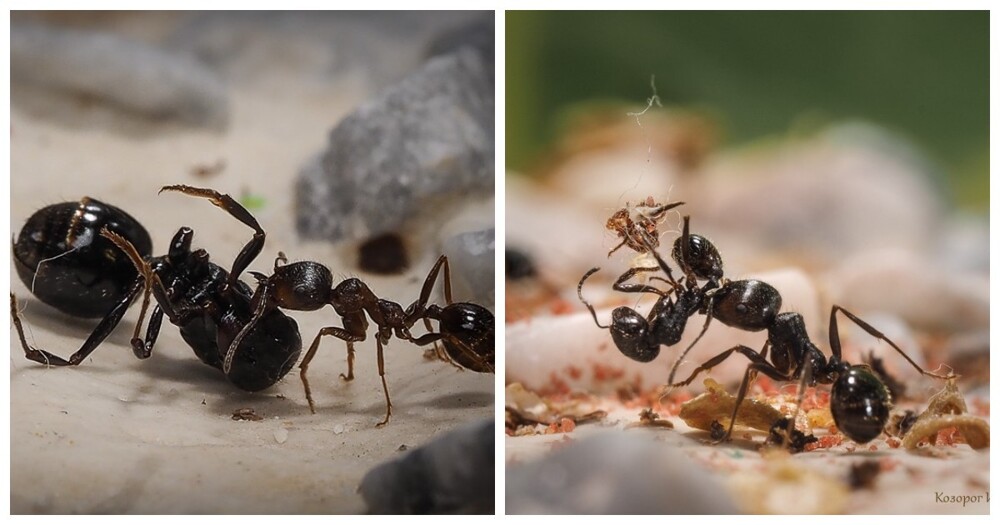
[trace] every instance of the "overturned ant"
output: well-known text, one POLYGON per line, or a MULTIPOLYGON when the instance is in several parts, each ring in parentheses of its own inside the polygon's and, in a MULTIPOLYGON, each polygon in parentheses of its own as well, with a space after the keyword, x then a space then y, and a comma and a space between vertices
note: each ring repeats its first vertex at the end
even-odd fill
POLYGON ((730 423, 724 434, 714 439, 715 443, 730 439, 738 411, 757 372, 779 381, 800 381, 800 385, 832 384, 831 411, 837 428, 856 443, 867 443, 882 433, 893 401, 886 385, 867 365, 852 365, 843 360, 837 318, 838 311, 878 340, 887 342, 923 375, 945 380, 955 378, 954 374, 941 375, 925 371, 894 343, 873 327, 842 307, 833 305, 830 315, 829 338, 832 355, 829 359, 809 340, 802 315, 794 312, 780 313, 781 295, 772 285, 756 279, 731 281, 723 277, 721 256, 710 241, 689 232, 689 217, 685 217, 683 232, 674 245, 672 256, 685 275, 686 283, 675 280, 667 263, 650 245, 645 246, 657 261, 657 267, 633 269, 624 273, 614 284, 614 290, 635 293, 653 293, 661 296, 646 319, 628 307, 615 308, 610 327, 598 323, 594 308, 582 296, 583 283, 597 268, 588 271, 578 284, 578 294, 600 328, 609 328, 616 346, 628 357, 645 362, 655 359, 661 345, 671 345, 679 341, 688 318, 696 313, 706 314, 706 322, 701 332, 674 364, 666 389, 688 385, 700 374, 720 364, 735 353, 743 354, 750 361, 740 386, 730 423), (743 345, 737 345, 713 357, 696 368, 687 379, 674 383, 673 377, 681 360, 704 334, 713 318, 729 326, 752 332, 766 330, 768 337, 760 353, 743 345), (671 289, 664 291, 650 285, 626 284, 637 273, 658 270, 664 273, 671 289), (699 289, 698 280, 706 281, 699 289))
POLYGON ((223 371, 230 382, 244 391, 259 391, 276 383, 293 367, 301 351, 301 340, 296 322, 281 312, 271 312, 257 323, 252 331, 244 330, 252 315, 250 300, 253 290, 237 278, 262 250, 266 234, 249 212, 227 194, 185 186, 166 186, 160 189, 211 198, 212 202, 255 231, 253 238, 240 250, 230 272, 209 261, 209 254, 203 249, 191 250, 193 230, 184 226, 177 231, 165 256, 152 257, 148 233, 135 219, 119 209, 85 197, 79 204, 65 203, 43 208, 29 219, 14 246, 14 256, 22 279, 43 301, 80 317, 108 311, 79 350, 66 359, 26 343, 15 297, 11 292, 11 314, 27 359, 51 366, 76 366, 86 359, 112 332, 136 298, 145 289, 139 317, 130 343, 135 356, 141 359, 149 358, 159 333, 164 313, 179 329, 182 337, 204 363, 223 371), (138 336, 152 295, 156 301, 143 339, 138 336), (230 367, 223 368, 223 356, 230 356, 230 367), (241 332, 241 343, 232 344, 241 332))
POLYGON ((322 328, 316 336, 299 366, 306 397, 311 411, 315 414, 315 406, 307 376, 308 367, 317 352, 322 336, 334 336, 347 344, 348 373, 339 376, 348 382, 354 379, 354 343, 366 340, 369 318, 377 327, 376 343, 378 369, 386 401, 386 415, 379 427, 389 422, 392 406, 385 375, 383 348, 393 335, 419 346, 433 344, 438 357, 459 367, 480 372, 493 372, 494 358, 494 316, 488 309, 473 303, 453 303, 448 259, 442 255, 432 268, 424 282, 419 298, 404 310, 398 303, 378 298, 365 283, 356 278, 349 278, 334 286, 332 271, 318 262, 304 261, 288 264, 284 254, 279 254, 274 265, 274 273, 270 276, 252 272, 259 284, 252 299, 254 314, 234 343, 238 344, 244 332, 251 331, 259 319, 280 308, 313 312, 330 304, 342 320, 343 327, 330 326, 322 328), (444 307, 427 303, 442 267, 446 303, 444 307), (425 324, 428 333, 415 338, 409 330, 421 319, 425 324), (433 332, 431 320, 439 322, 439 331, 433 332), (437 346, 438 341, 444 345, 443 353, 437 346))

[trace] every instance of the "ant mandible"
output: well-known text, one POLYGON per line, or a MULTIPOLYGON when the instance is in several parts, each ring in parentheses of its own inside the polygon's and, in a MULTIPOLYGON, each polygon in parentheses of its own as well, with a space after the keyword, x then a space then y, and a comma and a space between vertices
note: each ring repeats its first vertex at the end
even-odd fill
POLYGON ((611 326, 600 326, 593 307, 582 298, 582 286, 585 279, 598 270, 594 268, 585 274, 578 285, 578 294, 600 328, 609 328, 616 346, 627 356, 640 361, 651 361, 659 351, 659 344, 676 344, 688 318, 696 312, 706 315, 705 327, 674 365, 667 389, 688 385, 700 374, 720 364, 735 353, 743 354, 750 361, 740 386, 728 428, 716 443, 730 439, 740 406, 757 372, 779 381, 800 381, 802 385, 832 384, 831 411, 837 428, 856 443, 867 443, 879 435, 888 419, 892 400, 885 383, 867 365, 853 365, 843 360, 836 314, 842 314, 872 336, 887 343, 907 360, 920 374, 946 380, 956 377, 953 373, 941 375, 924 370, 882 333, 839 305, 833 305, 830 312, 829 339, 832 356, 828 359, 810 340, 801 314, 793 312, 780 313, 781 296, 773 286, 758 279, 731 281, 723 277, 721 257, 713 244, 703 237, 691 234, 687 215, 682 235, 675 243, 672 255, 686 276, 687 286, 673 279, 669 266, 650 245, 645 246, 656 260, 659 267, 625 271, 613 287, 618 291, 655 293, 661 296, 646 319, 628 307, 619 307, 613 312, 611 326), (673 376, 681 359, 704 334, 712 318, 732 327, 751 332, 767 330, 767 339, 760 353, 744 345, 736 345, 701 364, 684 380, 674 384, 673 376), (647 285, 627 285, 626 281, 640 271, 653 271, 662 269, 672 289, 666 292, 647 285), (707 282, 702 288, 696 286, 699 279, 707 282))

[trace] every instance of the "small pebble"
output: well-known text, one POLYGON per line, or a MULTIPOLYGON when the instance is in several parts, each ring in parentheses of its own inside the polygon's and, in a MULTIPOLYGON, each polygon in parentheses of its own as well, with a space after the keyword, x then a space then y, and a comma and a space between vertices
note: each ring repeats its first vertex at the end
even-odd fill
POLYGON ((340 424, 335 425, 335 426, 333 430, 334 434, 338 434, 338 435, 344 432, 344 426, 340 424))
POLYGON ((288 435, 288 431, 284 428, 279 428, 274 431, 274 437, 278 444, 282 444, 287 441, 288 435))

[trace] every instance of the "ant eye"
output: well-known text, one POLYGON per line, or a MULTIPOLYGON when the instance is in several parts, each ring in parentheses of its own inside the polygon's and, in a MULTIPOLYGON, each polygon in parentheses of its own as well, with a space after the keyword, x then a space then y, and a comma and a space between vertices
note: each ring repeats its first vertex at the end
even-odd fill
POLYGON ((736 311, 741 314, 743 314, 747 313, 748 309, 747 305, 744 303, 740 303, 736 305, 736 311))

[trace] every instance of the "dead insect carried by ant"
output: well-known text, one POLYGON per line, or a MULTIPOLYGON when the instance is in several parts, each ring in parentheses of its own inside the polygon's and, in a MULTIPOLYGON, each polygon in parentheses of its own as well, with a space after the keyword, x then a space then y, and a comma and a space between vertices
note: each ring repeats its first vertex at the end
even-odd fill
POLYGON ((42 209, 29 220, 15 245, 14 255, 21 278, 47 303, 72 305, 69 313, 92 316, 95 309, 111 308, 81 348, 67 360, 26 343, 15 297, 11 293, 11 313, 27 359, 53 366, 79 365, 112 332, 135 299, 145 289, 141 311, 130 345, 138 358, 150 357, 164 316, 180 328, 181 335, 203 362, 222 371, 230 382, 245 391, 258 391, 273 385, 291 370, 300 355, 302 342, 296 322, 279 309, 316 310, 329 303, 342 318, 343 327, 324 327, 316 337, 300 366, 307 401, 315 411, 306 373, 323 335, 334 335, 348 344, 348 372, 343 379, 353 380, 354 343, 365 340, 369 317, 378 327, 378 365, 388 407, 382 425, 390 419, 391 404, 385 379, 383 347, 393 335, 418 345, 434 344, 438 356, 458 367, 483 372, 493 372, 494 320, 492 312, 477 304, 452 302, 449 261, 443 255, 428 274, 419 298, 405 310, 396 303, 379 298, 358 278, 347 279, 334 287, 332 272, 320 263, 305 261, 282 265, 284 255, 275 260, 273 276, 251 272, 259 282, 256 291, 238 278, 263 250, 266 234, 252 215, 235 200, 214 190, 177 185, 160 189, 206 199, 255 231, 253 237, 242 247, 229 272, 211 262, 205 249, 191 250, 193 230, 184 226, 177 232, 166 255, 152 258, 149 237, 142 225, 121 210, 89 199, 42 209), (443 268, 446 306, 428 304, 433 287, 443 268), (151 297, 156 300, 144 339, 138 337, 151 297), (422 320, 428 332, 416 338, 409 330, 422 320), (66 283, 97 283, 70 287, 66 283), (440 325, 435 332, 431 321, 440 325))
POLYGON ((609 329, 616 347, 625 355, 637 361, 648 362, 658 355, 661 345, 672 345, 678 342, 689 318, 697 313, 706 315, 706 321, 699 335, 674 363, 666 389, 688 385, 700 374, 718 365, 736 353, 741 354, 750 361, 741 383, 728 429, 714 438, 717 443, 730 438, 740 406, 754 377, 760 372, 777 381, 800 381, 800 387, 827 384, 832 385, 831 410, 837 428, 856 443, 867 443, 882 433, 889 416, 892 400, 888 387, 867 365, 852 365, 842 359, 837 314, 842 314, 872 336, 887 343, 908 361, 920 374, 945 380, 955 378, 953 374, 941 375, 925 371, 882 333, 841 306, 834 305, 830 312, 829 341, 832 354, 828 359, 809 338, 801 313, 781 312, 781 297, 777 289, 765 282, 752 279, 732 281, 724 277, 722 259, 714 245, 704 237, 690 233, 690 218, 685 215, 682 235, 675 240, 672 255, 684 276, 679 280, 675 279, 669 266, 650 243, 644 247, 656 260, 657 267, 632 269, 622 274, 613 286, 614 290, 631 293, 652 293, 660 297, 645 318, 629 307, 615 308, 610 326, 601 325, 591 304, 583 298, 582 287, 587 278, 600 268, 591 269, 580 280, 577 293, 599 327, 609 329), (737 345, 700 364, 685 380, 674 383, 674 375, 683 358, 706 332, 713 318, 731 327, 750 332, 767 331, 767 340, 760 352, 743 345, 737 345), (628 280, 639 273, 658 270, 664 275, 655 277, 670 286, 665 291, 651 285, 628 284, 628 280))

